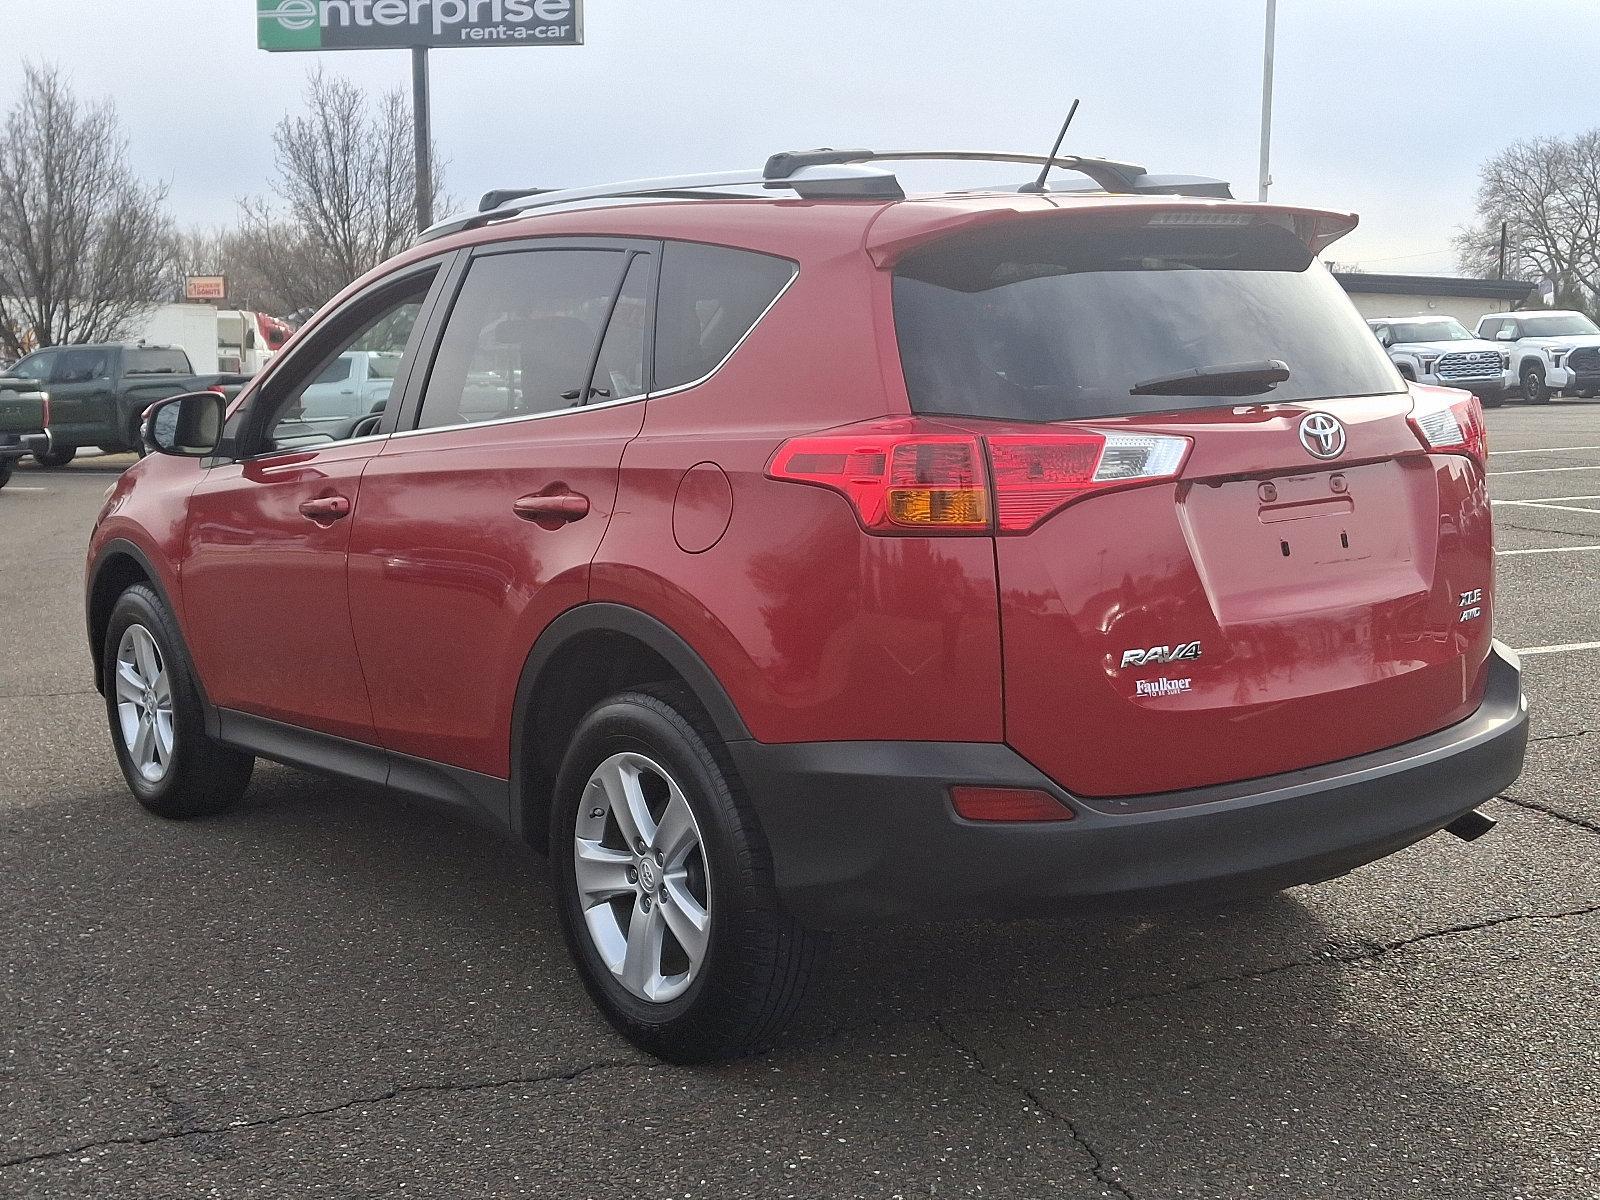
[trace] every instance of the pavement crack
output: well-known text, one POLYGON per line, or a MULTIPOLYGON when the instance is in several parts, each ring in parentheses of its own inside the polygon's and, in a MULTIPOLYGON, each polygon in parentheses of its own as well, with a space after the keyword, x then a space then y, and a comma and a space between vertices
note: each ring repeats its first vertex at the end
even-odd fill
POLYGON ((1600 822, 1598 822, 1507 793, 1501 793, 1500 799, 1515 806, 1542 814, 1591 832, 1600 833, 1600 822))
POLYGON ((955 1050, 970 1067, 999 1088, 1016 1093, 1055 1122, 1061 1123, 1090 1161, 1090 1172, 1098 1182, 1127 1200, 1133 1200, 1133 1192, 1110 1170, 1101 1154, 1069 1115, 1045 1102, 1035 1091, 1020 1080, 1005 1080, 984 1064, 977 1051, 954 1035, 937 1015, 933 1020, 933 1027, 955 1050))
POLYGON ((475 1082, 447 1082, 400 1085, 382 1092, 325 1105, 255 1119, 230 1122, 218 1125, 181 1127, 155 1133, 90 1140, 68 1146, 34 1152, 0 1161, 0 1170, 32 1164, 117 1146, 137 1147, 196 1137, 222 1135, 328 1115, 367 1105, 379 1104, 408 1095, 436 1093, 470 1093, 519 1086, 572 1082, 587 1075, 630 1064, 621 1060, 602 1060, 550 1073, 475 1082))
POLYGON ((1018 1080, 1005 1080, 987 1066, 975 1050, 956 1037, 940 1017, 936 1016, 931 1019, 932 1026, 956 1051, 971 1069, 999 1088, 1016 1093, 1050 1119, 1062 1125, 1089 1159, 1091 1173, 1100 1184, 1125 1200, 1134 1200, 1133 1194, 1106 1164, 1103 1157, 1070 1116, 1044 1101, 1035 1090, 1018 1080))
POLYGON ((1570 732, 1548 734, 1529 738, 1529 744, 1540 743, 1550 741, 1566 740, 1584 737, 1593 731, 1579 730, 1570 732))
POLYGON ((1506 914, 1424 931, 1402 938, 1380 941, 1364 938, 1328 943, 1312 957, 1299 958, 1264 966, 1198 978, 1176 986, 1119 994, 1097 1003, 1062 1006, 1036 1006, 957 1008, 932 1017, 912 1016, 838 1024, 817 1040, 829 1041, 867 1031, 906 1028, 933 1022, 947 1038, 949 1034, 942 1022, 952 1017, 965 1019, 1023 1015, 1055 1017, 1103 1013, 1133 1004, 1156 1002, 1215 987, 1225 987, 1317 967, 1366 967, 1396 952, 1428 942, 1519 923, 1557 922, 1600 913, 1600 903, 1576 908, 1544 912, 1506 914))

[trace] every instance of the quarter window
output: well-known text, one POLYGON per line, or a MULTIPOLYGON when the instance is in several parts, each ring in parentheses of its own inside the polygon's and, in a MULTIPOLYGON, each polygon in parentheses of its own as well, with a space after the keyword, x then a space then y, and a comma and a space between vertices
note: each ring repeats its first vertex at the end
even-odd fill
POLYGON ((186 375, 192 373, 189 359, 182 349, 146 349, 129 349, 125 362, 126 374, 157 374, 186 375))
POLYGON ((656 332, 655 388, 673 388, 699 380, 717 368, 747 334, 797 272, 792 261, 758 253, 696 243, 668 242, 663 252, 656 332))
POLYGON ((626 251, 574 249, 526 251, 483 256, 473 261, 445 327, 423 399, 418 428, 437 428, 552 412, 585 403, 598 344, 631 257, 626 251))

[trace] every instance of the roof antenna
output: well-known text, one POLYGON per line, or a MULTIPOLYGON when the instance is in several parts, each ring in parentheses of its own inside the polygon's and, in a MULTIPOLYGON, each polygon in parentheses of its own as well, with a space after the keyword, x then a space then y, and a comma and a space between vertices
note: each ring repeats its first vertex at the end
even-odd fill
POLYGON ((1048 174, 1055 162, 1056 156, 1078 109, 1080 100, 1075 98, 1051 150, 1036 180, 1022 185, 1018 190, 1022 193, 1042 193, 1047 191, 1046 182, 1048 174))

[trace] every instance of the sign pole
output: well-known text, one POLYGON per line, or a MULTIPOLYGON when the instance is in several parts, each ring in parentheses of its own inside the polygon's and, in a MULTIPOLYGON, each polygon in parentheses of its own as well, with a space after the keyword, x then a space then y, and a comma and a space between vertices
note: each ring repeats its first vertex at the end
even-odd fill
POLYGON ((433 224, 433 194, 431 152, 431 123, 428 64, 428 47, 414 45, 411 49, 412 61, 413 107, 415 145, 415 201, 418 229, 423 230, 433 224))
POLYGON ((1265 203, 1268 198, 1268 190, 1272 182, 1270 172, 1270 156, 1275 48, 1275 28, 1277 0, 1267 0, 1261 114, 1259 193, 1259 201, 1265 203))

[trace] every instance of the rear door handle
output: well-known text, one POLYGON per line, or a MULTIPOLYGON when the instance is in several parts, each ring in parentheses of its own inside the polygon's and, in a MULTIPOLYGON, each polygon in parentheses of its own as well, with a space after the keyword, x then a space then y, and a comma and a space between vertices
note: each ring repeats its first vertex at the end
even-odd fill
POLYGON ((348 497, 337 495, 306 500, 299 505, 299 511, 307 518, 320 523, 329 523, 347 516, 352 508, 348 497))
POLYGON ((590 509, 589 501, 585 496, 576 493, 564 492, 552 494, 538 494, 523 496, 512 503, 513 512, 520 518, 531 521, 575 521, 587 515, 590 509))

